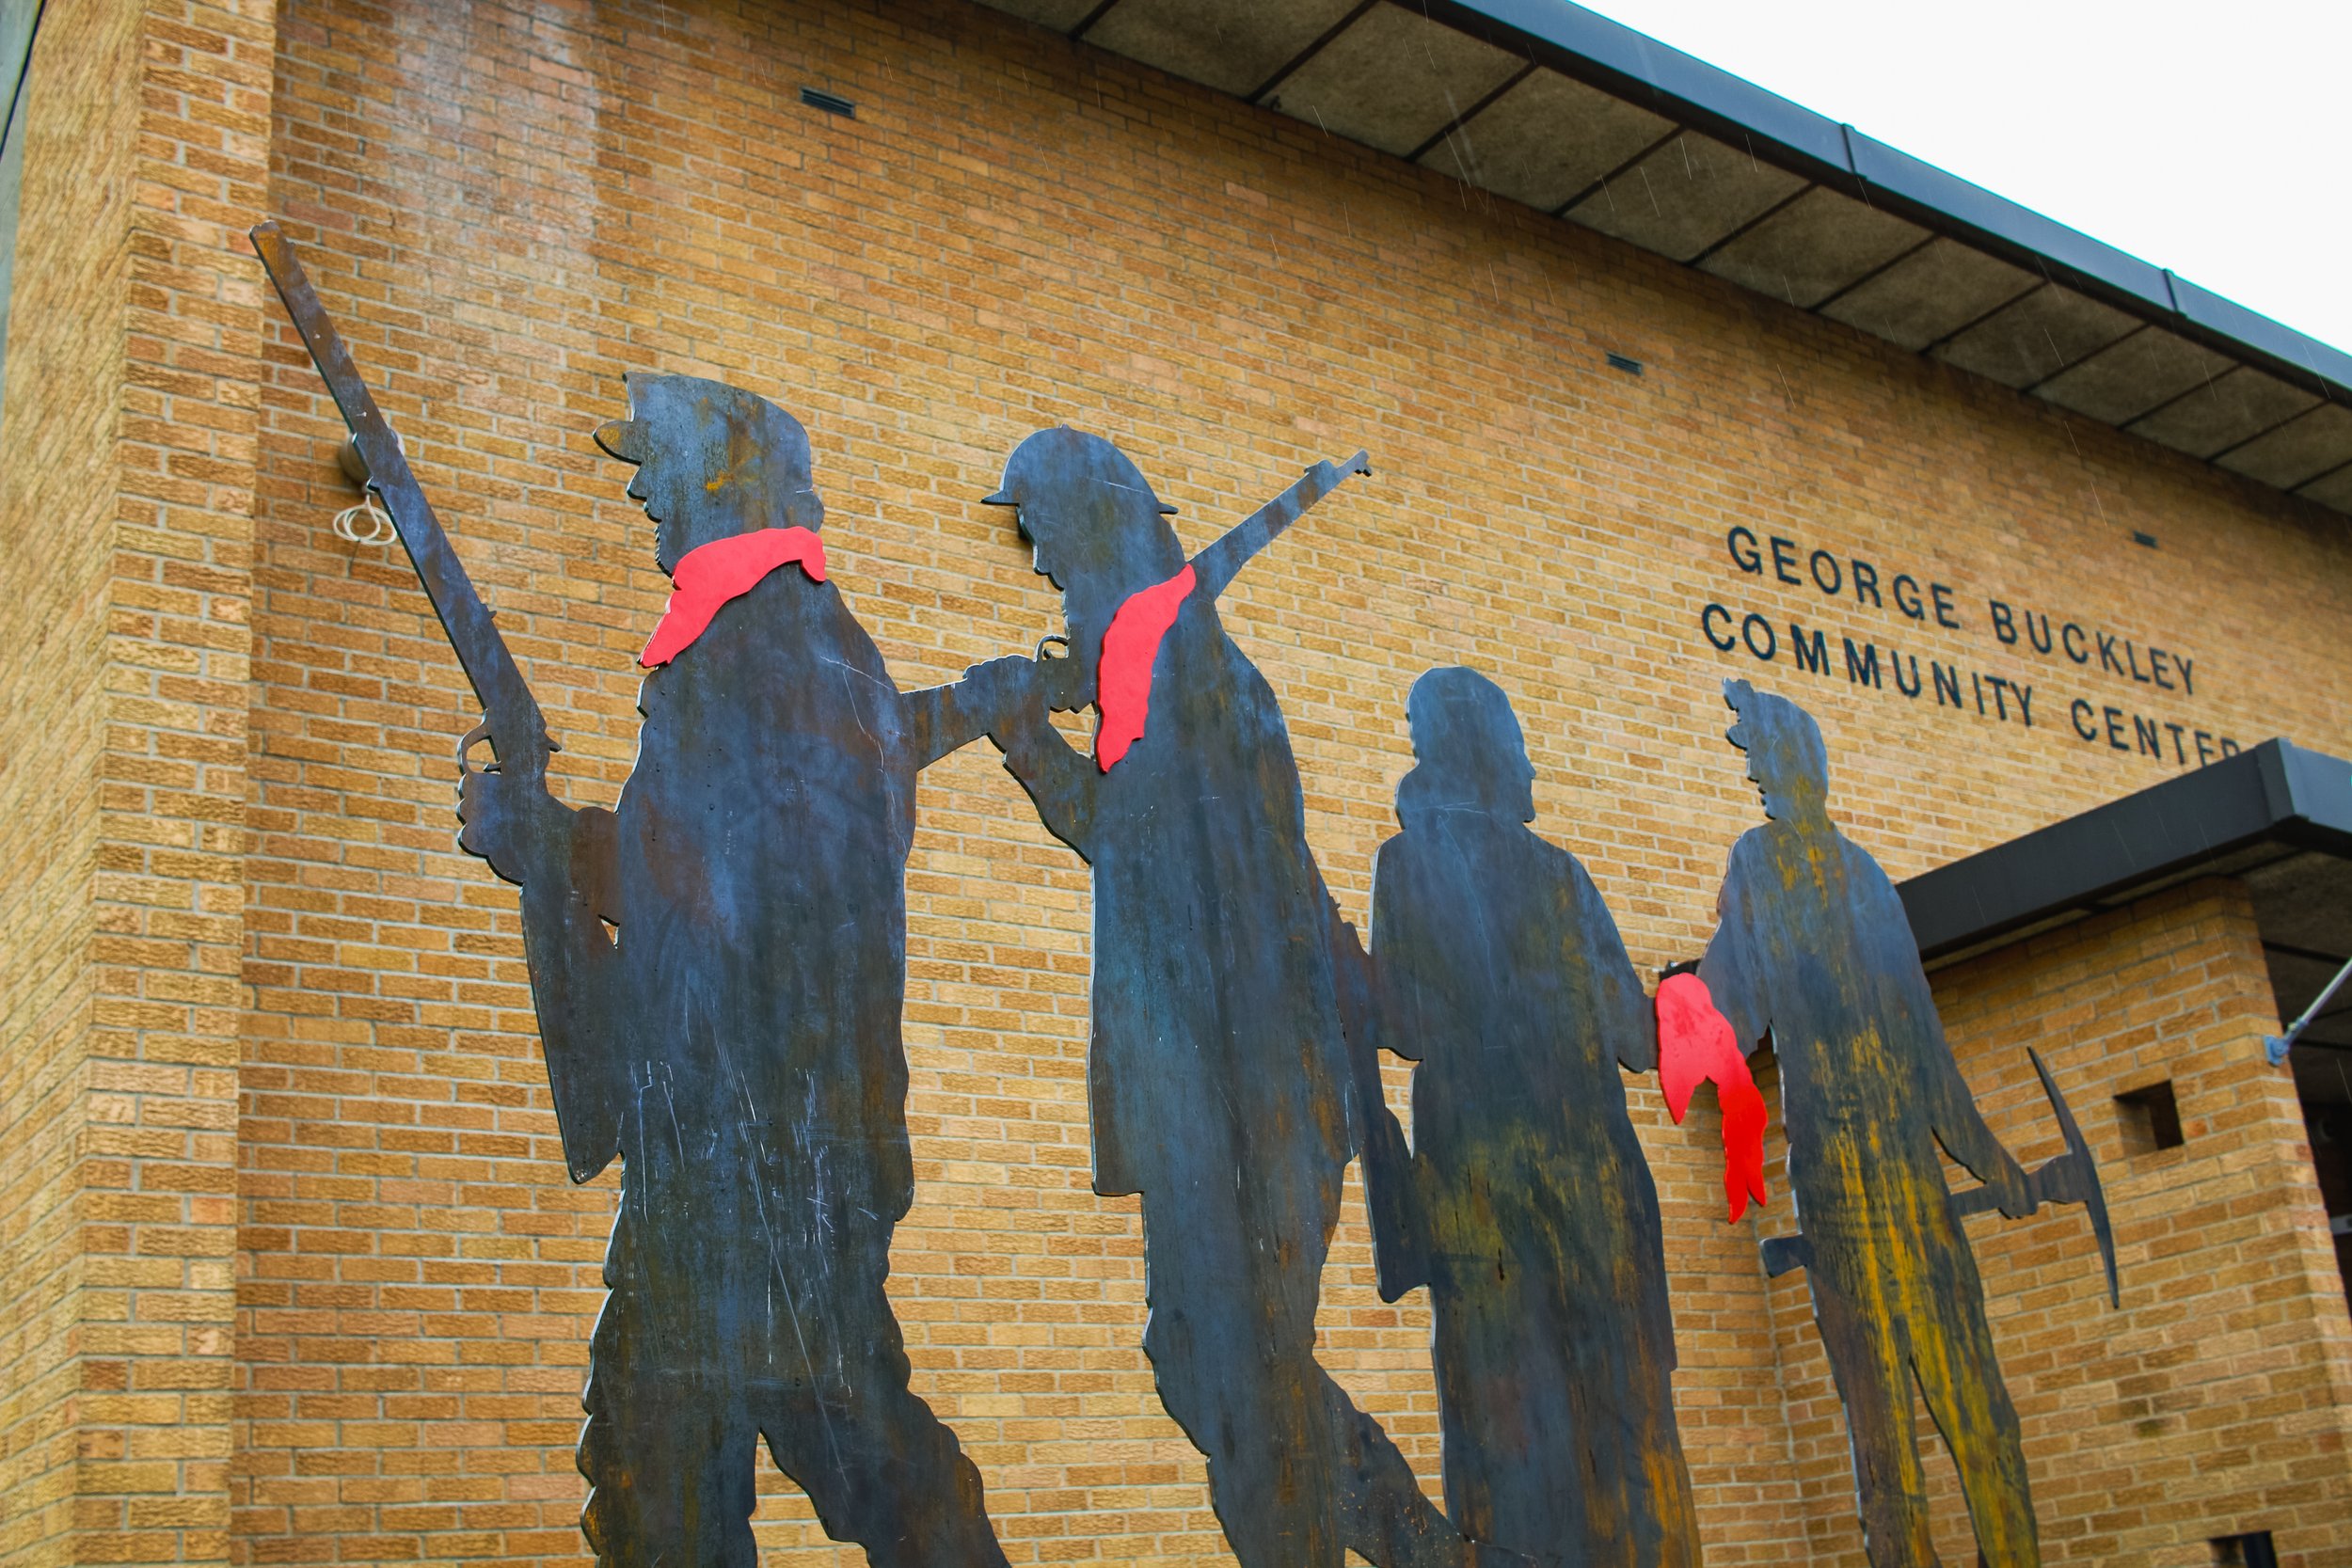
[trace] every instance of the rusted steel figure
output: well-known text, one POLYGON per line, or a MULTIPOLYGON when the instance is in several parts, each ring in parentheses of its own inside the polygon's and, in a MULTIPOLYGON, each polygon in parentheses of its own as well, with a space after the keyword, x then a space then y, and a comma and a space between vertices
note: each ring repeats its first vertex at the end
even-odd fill
POLYGON ((1534 770, 1504 691, 1472 670, 1433 669, 1414 683, 1406 707, 1417 765, 1397 789, 1400 833, 1380 847, 1374 879, 1370 1005, 1349 1020, 1351 1036, 1413 1059, 1411 1153, 1375 1089, 1364 1111, 1377 1124, 1365 1151, 1383 1297, 1430 1287, 1448 1513, 1468 1536, 1581 1568, 1691 1568, 1698 1562, 1695 1513, 1671 1399, 1676 1358, 1657 1192, 1628 1112, 1620 1068, 1645 1073, 1656 1066, 1650 1006, 1599 893, 1576 859, 1532 832, 1534 770))
MULTIPOLYGON (((1268 684, 1220 627, 1215 598, 1245 556, 1274 531, 1263 513, 1188 562, 1141 472, 1106 439, 1061 428, 1027 437, 1010 457, 996 502, 1015 506, 1037 567, 1064 591, 1070 657, 1043 662, 1021 717, 993 733, 1048 829, 1091 863, 1095 925, 1089 1084, 1096 1191, 1142 1196, 1151 1312, 1145 1341, 1164 1406, 1207 1458, 1213 1503, 1244 1568, 1339 1568, 1345 1547, 1382 1566, 1474 1561, 1470 1547, 1424 1499, 1400 1453, 1317 1365, 1312 1353, 1319 1278, 1355 1137, 1327 936, 1327 895, 1306 843, 1301 790, 1283 719, 1268 684), (1047 707, 1100 707, 1095 754, 1075 752, 1047 721, 1047 707)), ((1321 469, 1304 482, 1310 501, 1338 481, 1321 469)))
POLYGON ((755 1445, 762 1435, 836 1539, 859 1542, 876 1565, 1002 1565, 972 1465, 908 1384, 908 1365, 883 1289, 891 1230, 912 1197, 899 1020, 904 978, 903 874, 919 768, 982 732, 1002 703, 1003 673, 902 696, 827 578, 806 435, 795 420, 749 392, 683 377, 631 377, 631 416, 597 432, 606 450, 640 467, 629 488, 658 523, 657 558, 676 590, 646 652, 642 751, 617 813, 564 808, 546 788, 550 740, 542 712, 284 234, 263 222, 252 242, 351 432, 351 441, 486 713, 458 752, 488 739, 495 768, 465 775, 462 842, 522 889, 524 940, 566 1164, 580 1181, 624 1156, 623 1203, 605 1268, 612 1293, 595 1332, 580 1467, 595 1484, 583 1523, 604 1563, 752 1565, 755 1445))
POLYGON ((537 782, 476 771, 464 781, 462 844, 522 888, 533 984, 566 1158, 577 1180, 623 1157, 622 1203, 605 1266, 610 1296, 595 1331, 580 1464, 593 1487, 582 1523, 603 1563, 753 1565, 756 1443, 808 1494, 828 1534, 862 1544, 875 1565, 1002 1565, 973 1464, 909 1384, 909 1366, 884 1288, 892 1230, 913 1197, 900 1023, 905 971, 903 877, 919 769, 983 730, 967 687, 901 694, 826 573, 807 438, 797 420, 750 392, 686 376, 630 376, 630 415, 597 431, 599 445, 638 468, 628 489, 657 523, 657 557, 675 590, 645 655, 641 751, 616 812, 564 807, 537 782))
POLYGON ((1936 1563, 1912 1416, 1915 1380, 1956 1463, 1982 1556, 1993 1568, 2032 1568, 2040 1560, 2018 1423, 1996 1364, 1973 1254, 1949 1199, 1937 1145, 1984 1182, 2001 1212, 2020 1217, 2036 1207, 2032 1181, 1984 1124, 1946 1041, 1901 902, 1880 866, 1830 821, 1826 753, 1816 724, 1797 705, 1732 679, 1724 691, 1738 717, 1727 736, 1744 752, 1769 820, 1737 840, 1719 900, 1719 924, 1698 973, 1744 1050, 1771 1036, 1779 1064, 1792 1190, 1816 1317, 1846 1411, 1868 1557, 1874 1568, 1926 1568, 1936 1563))

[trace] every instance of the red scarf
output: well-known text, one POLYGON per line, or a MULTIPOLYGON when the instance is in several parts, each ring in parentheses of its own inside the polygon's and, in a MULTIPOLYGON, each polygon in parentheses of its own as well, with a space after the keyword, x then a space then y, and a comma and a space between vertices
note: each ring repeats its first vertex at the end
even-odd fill
POLYGON ((1145 734, 1153 665, 1158 649, 1197 579, 1189 562, 1174 577, 1133 594, 1120 605, 1104 637, 1098 667, 1097 701, 1099 719, 1095 753, 1099 770, 1108 772, 1145 734))
POLYGON ((648 671, 667 664, 696 641, 723 605, 744 594, 782 564, 797 562, 812 581, 823 583, 826 577, 824 546, 818 534, 804 527, 771 528, 720 539, 694 548, 680 559, 673 575, 674 588, 661 619, 638 662, 648 671))
POLYGON ((1725 1188, 1731 1222, 1740 1220, 1751 1195, 1759 1205, 1769 1200, 1763 1176, 1763 1137, 1769 1115, 1729 1022, 1715 1006, 1707 987, 1694 973, 1685 972, 1664 979, 1656 995, 1659 1074, 1671 1117, 1679 1125, 1699 1081, 1710 1078, 1717 1085, 1725 1164, 1725 1188))

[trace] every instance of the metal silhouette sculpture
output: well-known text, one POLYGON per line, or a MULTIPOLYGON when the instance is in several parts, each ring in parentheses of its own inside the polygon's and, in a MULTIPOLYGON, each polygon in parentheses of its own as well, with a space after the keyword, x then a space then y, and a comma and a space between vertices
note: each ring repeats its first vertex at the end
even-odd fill
POLYGON ((1650 1006, 1600 895, 1577 859, 1534 832, 1533 766, 1504 691, 1472 670, 1433 669, 1413 685, 1406 706, 1416 763, 1396 792, 1401 833, 1380 846, 1375 868, 1369 979, 1351 986, 1350 1032, 1363 1056, 1380 1045, 1414 1061, 1410 1153, 1371 1076, 1365 1163, 1383 1298, 1430 1288, 1447 1513, 1468 1536, 1581 1568, 1693 1568, 1699 1560, 1694 1505, 1671 1397, 1676 1356, 1657 1191, 1628 1111, 1621 1069, 1645 1073, 1656 1066, 1650 1006))
POLYGON ((1901 902, 1883 870, 1829 818, 1827 756, 1817 726, 1799 705, 1734 679, 1724 689, 1738 718, 1727 737, 1744 752, 1769 820, 1736 842, 1719 900, 1719 925, 1697 973, 1744 1051, 1771 1037, 1779 1067, 1792 1193, 1804 1233, 1766 1243, 1767 1268, 1806 1267, 1815 1313, 1846 1412, 1868 1558, 1874 1568, 1926 1568, 1936 1563, 1912 1416, 1915 1381, 1955 1461, 1982 1557, 1994 1568, 2030 1568, 2040 1560, 2017 1416, 2005 1390, 1983 1308, 1982 1288, 1960 1215, 1987 1206, 2019 1218, 2044 1201, 2089 1199, 2112 1274, 2112 1247, 2088 1152, 2069 1125, 2070 1152, 2029 1178, 1983 1122, 1947 1043, 1901 902), (1947 1192, 1938 1146, 1984 1182, 1956 1198, 1947 1192))
POLYGON ((1188 562, 1144 476, 1109 440, 1063 428, 1032 435, 1010 456, 995 503, 1012 505, 1037 567, 1063 591, 1070 655, 1035 665, 1025 706, 993 736, 1049 830, 1091 864, 1095 931, 1089 1080, 1097 1193, 1141 1196, 1151 1313, 1144 1341, 1163 1405, 1207 1459, 1212 1502, 1243 1568, 1338 1568, 1346 1548, 1385 1568, 1474 1561, 1474 1549, 1425 1500, 1402 1455, 1316 1364, 1313 1352, 1319 1280, 1357 1132, 1328 945, 1328 899, 1306 842, 1302 795, 1284 721, 1267 682, 1220 626, 1215 597, 1251 552, 1344 477, 1328 464, 1188 562), (1094 705, 1101 721, 1092 756, 1072 748, 1047 718, 1094 705))
POLYGON ((919 769, 985 728, 956 687, 902 695, 825 573, 807 437, 791 417, 747 391, 681 376, 630 376, 630 417, 596 433, 606 451, 639 467, 629 488, 657 523, 658 559, 677 588, 647 654, 641 752, 616 812, 565 808, 547 791, 545 723, 282 237, 255 236, 485 704, 495 765, 464 774, 461 843, 521 888, 526 948, 566 1161, 577 1181, 623 1157, 622 1200, 604 1270, 610 1294, 595 1331, 580 1460, 592 1487, 582 1525, 603 1563, 752 1565, 756 1443, 808 1494, 828 1534, 863 1545, 871 1563, 921 1568, 1002 1564, 974 1465, 909 1384, 909 1367, 884 1288, 892 1229, 913 1197, 900 1025, 905 969, 903 878, 919 769))
POLYGON ((1350 1550, 1382 1568, 1697 1562, 1691 1489, 1672 1411, 1673 1340, 1657 1200, 1617 1072, 1656 1068, 1677 1120, 1702 1078, 1724 1095, 1728 1201, 1763 1199, 1763 1108, 1743 1059, 1769 1033, 1778 1051, 1802 1235, 1766 1243, 1768 1268, 1804 1266, 1848 1415, 1873 1568, 1933 1564, 1910 1408, 1915 1379, 1958 1462, 1980 1546, 1996 1568, 2038 1561, 2024 1465, 1961 1215, 2085 1204, 2115 1283, 2113 1241, 2091 1154, 2037 1053, 2068 1152, 2028 1176, 1992 1137, 1957 1072, 1893 886, 1827 816, 1827 758, 1811 719, 1787 701, 1726 684, 1769 821, 1738 841, 1700 972, 1661 984, 1656 1026, 1612 920, 1577 861, 1531 832, 1533 771, 1504 694, 1468 670, 1432 671, 1407 705, 1417 758, 1377 863, 1371 957, 1338 915, 1306 843, 1301 783, 1273 689, 1220 626, 1216 600, 1252 555, 1366 463, 1324 464, 1189 561, 1140 471, 1108 440, 1061 428, 1037 433, 1011 453, 998 495, 1064 597, 1067 657, 990 660, 952 686, 902 693, 829 578, 806 432, 772 403, 710 380, 632 374, 628 415, 596 433, 650 516, 673 595, 644 654, 641 750, 616 811, 569 809, 548 791, 546 720, 283 236, 264 223, 252 239, 338 405, 486 716, 460 744, 462 845, 520 888, 524 941, 565 1162, 576 1181, 625 1162, 580 1434, 585 1533, 606 1564, 751 1567, 757 1444, 809 1495, 824 1528, 882 1568, 998 1568, 977 1469, 918 1396, 885 1290, 892 1232, 913 1199, 904 1047, 905 874, 921 769, 985 732, 1047 826, 1092 866, 1095 933, 1089 1082, 1097 1192, 1141 1196, 1151 1312, 1145 1341, 1163 1404, 1208 1460, 1213 1504, 1243 1568, 1337 1568, 1350 1550), (1431 1288, 1450 1521, 1314 1357, 1316 1298, 1347 1162, 1364 1153, 1383 1294, 1431 1288), (1378 1087, 1381 1046, 1417 1060, 1410 1150, 1378 1087), (1098 711, 1090 755, 1060 737, 1052 712, 1098 711), (1985 1183, 1947 1194, 1938 1143, 1985 1183))

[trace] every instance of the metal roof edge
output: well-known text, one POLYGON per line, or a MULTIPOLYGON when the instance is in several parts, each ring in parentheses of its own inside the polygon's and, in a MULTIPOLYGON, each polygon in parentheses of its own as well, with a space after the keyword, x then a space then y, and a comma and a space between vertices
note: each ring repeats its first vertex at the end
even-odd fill
POLYGON ((2352 403, 2352 354, 2329 346, 2117 248, 1567 0, 1424 0, 1430 18, 1638 103, 1647 99, 1661 113, 1719 136, 1761 138, 1798 172, 1889 202, 1899 214, 2143 314, 2157 312, 2192 338, 2285 372, 2337 403, 2352 403))
POLYGON ((2352 765, 2330 755, 2280 741, 2281 764, 2289 795, 2291 816, 2319 833, 2337 835, 2352 842, 2352 765))
POLYGON ((2176 880, 2247 847, 2266 842, 2352 859, 2352 763, 2277 739, 1908 879, 1899 887, 1923 958, 1929 960, 2049 923, 2053 916, 2091 912, 2145 886, 2176 880))
POLYGON ((1427 0, 1425 14, 1439 22, 1637 103, 1648 98, 1663 115, 1715 131, 1750 134, 1773 142, 1787 156, 1822 175, 1851 177, 1841 125, 1826 117, 1565 0, 1427 0))
POLYGON ((1904 214, 1947 230, 1956 225, 2031 269, 2061 275, 2061 280, 2089 284, 2092 292, 2124 296, 2145 308, 2173 312, 2176 309, 2166 271, 1859 132, 1852 132, 1858 176, 1880 193, 1892 193, 1913 210, 1904 214))
POLYGON ((2281 368, 2297 369, 2321 385, 2314 388, 2340 402, 2348 401, 2342 389, 2352 389, 2352 355, 2302 334, 2269 318, 2168 272, 2181 316, 2208 334, 2251 350, 2281 368))

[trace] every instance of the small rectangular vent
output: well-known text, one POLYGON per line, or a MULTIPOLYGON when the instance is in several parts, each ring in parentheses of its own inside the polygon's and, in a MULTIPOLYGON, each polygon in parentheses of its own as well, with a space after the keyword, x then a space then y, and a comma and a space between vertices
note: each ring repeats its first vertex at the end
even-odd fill
POLYGON ((2135 531, 2132 535, 2134 543, 2145 547, 2155 548, 2159 545, 2155 536, 2147 532, 2135 531))
POLYGON ((2277 1568, 2279 1560, 2272 1534, 2268 1531, 2255 1531, 2212 1538, 2210 1543, 2215 1554, 2214 1562, 2232 1568, 2277 1568))
POLYGON ((2183 1147, 2185 1136, 2173 1084, 2168 1079, 2128 1090, 2115 1097, 2121 1110, 2128 1151, 2137 1155, 2183 1147))
POLYGON ((1612 351, 1605 356, 1610 368, 1637 376, 1643 374, 1645 367, 1642 361, 1612 351))
POLYGON ((850 100, 810 87, 803 87, 800 91, 801 102, 805 105, 816 108, 823 112, 846 118, 855 118, 855 105, 850 100))

